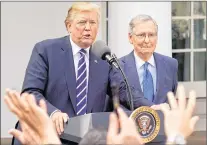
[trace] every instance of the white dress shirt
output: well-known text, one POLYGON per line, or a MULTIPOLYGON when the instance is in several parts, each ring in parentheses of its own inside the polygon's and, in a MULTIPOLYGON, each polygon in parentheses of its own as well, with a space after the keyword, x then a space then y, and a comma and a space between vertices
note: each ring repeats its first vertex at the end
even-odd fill
MULTIPOLYGON (((143 92, 143 81, 144 77, 143 79, 144 71, 144 67, 145 61, 143 61, 140 57, 136 55, 135 51, 134 50, 134 54, 136 66, 139 79, 141 88, 143 92)), ((154 89, 154 95, 156 92, 156 66, 153 54, 148 61, 149 65, 148 64, 148 69, 150 72, 152 76, 154 89)))
MULTIPOLYGON (((77 73, 78 69, 78 64, 80 56, 80 55, 79 51, 83 48, 81 48, 72 41, 71 37, 70 36, 70 41, 71 43, 73 56, 74 60, 74 64, 76 77, 77 79, 78 71, 77 73)), ((89 51, 90 47, 83 49, 86 50, 85 61, 86 61, 87 75, 86 74, 87 78, 87 86, 88 84, 88 80, 89 76, 88 78, 89 74, 89 51)))
MULTIPOLYGON (((71 37, 69 37, 70 39, 71 44, 72 48, 73 57, 75 70, 76 78, 77 80, 78 70, 78 66, 80 55, 79 51, 82 49, 83 48, 81 48, 72 41, 71 37)), ((90 47, 86 48, 85 47, 86 53, 85 57, 87 72, 86 77, 87 75, 87 85, 88 87, 89 72, 89 51, 90 47)), ((56 112, 61 110, 55 110, 55 111, 51 113, 50 117, 56 112)), ((88 88, 87 86, 86 92, 88 92, 88 88)), ((66 65, 65 67, 67 67, 66 65)))

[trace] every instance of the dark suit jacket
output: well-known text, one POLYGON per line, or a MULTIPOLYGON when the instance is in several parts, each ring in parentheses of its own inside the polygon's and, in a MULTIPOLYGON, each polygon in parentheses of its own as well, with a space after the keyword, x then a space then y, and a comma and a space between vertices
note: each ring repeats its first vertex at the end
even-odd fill
MULTIPOLYGON (((76 116, 76 81, 74 63, 73 59, 73 55, 70 41, 68 36, 61 38, 46 40, 36 44, 34 48, 27 68, 23 85, 22 93, 25 92, 33 93, 38 100, 42 98, 47 99, 48 114, 50 115, 54 110, 58 109, 66 113, 71 117, 76 116)), ((106 61, 102 60, 94 55, 90 50, 89 53, 89 69, 88 92, 87 96, 88 101, 87 108, 87 113, 96 112, 104 112, 105 99, 107 94, 111 96, 111 91, 110 87, 112 81, 116 81, 113 76, 113 71, 106 61)))
MULTIPOLYGON (((22 91, 22 93, 26 92, 34 94, 37 100, 44 99, 46 100, 48 115, 57 109, 62 110, 60 111, 67 113, 71 117, 76 116, 76 78, 74 64, 73 56, 69 35, 61 38, 45 40, 36 44, 33 50, 29 63, 27 67, 24 81, 22 91)), ((112 69, 110 65, 105 61, 97 57, 89 50, 89 70, 87 102, 87 113, 97 112, 112 111, 111 104, 106 104, 106 96, 112 96, 113 86, 118 84, 120 82, 119 77, 116 77, 117 73, 115 69, 112 69)), ((120 89, 119 95, 125 95, 126 86, 117 85, 121 88, 120 89)), ((112 102, 110 97, 108 102, 112 102)), ((124 83, 121 84, 124 85, 124 83)))
MULTIPOLYGON (((134 97, 134 107, 137 108, 141 106, 151 106, 154 104, 158 104, 167 102, 167 96, 166 96, 169 91, 175 92, 177 87, 177 77, 178 63, 176 59, 166 56, 159 54, 154 52, 154 57, 156 65, 157 82, 156 83, 156 92, 153 101, 150 101, 145 98, 140 85, 139 78, 136 67, 134 55, 134 51, 131 52, 131 53, 119 59, 120 64, 124 71, 128 80, 129 84, 133 90, 133 91, 137 91, 134 97)), ((121 96, 120 98, 124 103, 126 99, 121 96)))

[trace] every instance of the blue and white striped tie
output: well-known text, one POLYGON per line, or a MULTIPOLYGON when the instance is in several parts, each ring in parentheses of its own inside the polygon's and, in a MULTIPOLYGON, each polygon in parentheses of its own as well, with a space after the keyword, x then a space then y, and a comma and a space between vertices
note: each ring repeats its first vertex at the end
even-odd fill
POLYGON ((87 71, 85 57, 86 51, 83 49, 81 49, 79 53, 80 53, 80 57, 78 65, 77 77, 76 82, 76 103, 77 115, 81 115, 86 114, 87 102, 87 71))

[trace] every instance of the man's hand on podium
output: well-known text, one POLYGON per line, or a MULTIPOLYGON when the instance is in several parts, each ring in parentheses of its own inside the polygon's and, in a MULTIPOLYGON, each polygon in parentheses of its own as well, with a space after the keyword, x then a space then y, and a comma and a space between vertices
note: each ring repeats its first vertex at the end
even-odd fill
POLYGON ((58 134, 61 135, 63 133, 64 129, 64 123, 66 123, 67 122, 69 118, 67 114, 65 113, 63 113, 59 111, 55 112, 51 117, 51 118, 58 134))
POLYGON ((119 117, 119 119, 115 113, 111 113, 110 116, 108 131, 107 136, 107 143, 108 145, 115 144, 132 145, 139 145, 143 144, 143 142, 140 136, 137 131, 137 128, 134 121, 128 117, 120 107, 117 110, 117 112, 119 117), (120 133, 119 131, 120 129, 120 133))
POLYGON ((163 104, 153 105, 149 108, 151 108, 155 110, 161 110, 161 106, 163 106, 164 104, 165 108, 171 109, 170 108, 170 107, 168 103, 161 103, 163 104))
POLYGON ((47 109, 46 104, 44 100, 40 100, 40 104, 39 102, 40 107, 36 104, 35 97, 31 94, 23 93, 20 98, 20 93, 17 93, 19 92, 13 90, 7 89, 6 92, 6 96, 5 94, 4 100, 11 112, 15 114, 18 118, 21 126, 21 131, 16 129, 12 129, 8 132, 19 140, 22 144, 27 144, 31 145, 36 144, 59 144, 61 143, 56 132, 52 122, 47 113, 47 109))

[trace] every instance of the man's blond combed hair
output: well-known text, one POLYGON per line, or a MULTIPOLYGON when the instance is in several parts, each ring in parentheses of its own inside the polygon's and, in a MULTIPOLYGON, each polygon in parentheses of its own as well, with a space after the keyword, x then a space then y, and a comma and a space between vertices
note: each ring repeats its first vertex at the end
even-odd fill
POLYGON ((95 4, 88 2, 76 2, 78 3, 74 3, 70 8, 68 11, 67 17, 66 17, 65 21, 65 25, 67 28, 67 24, 73 21, 75 16, 77 13, 86 11, 87 12, 96 11, 98 15, 98 21, 99 23, 100 15, 100 7, 96 4, 95 4))

